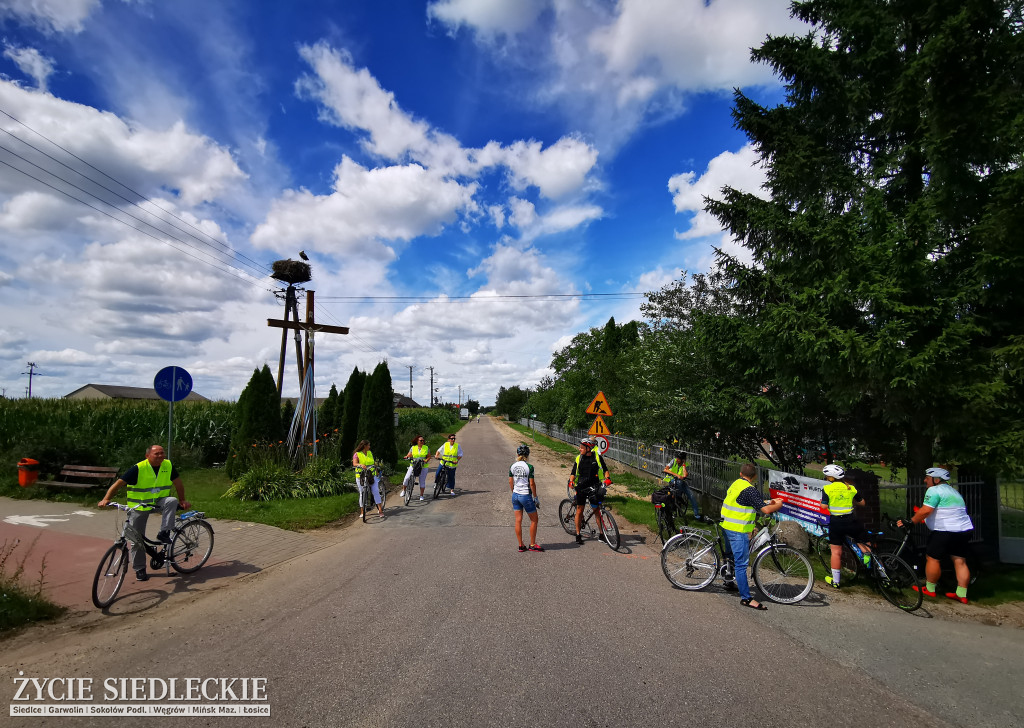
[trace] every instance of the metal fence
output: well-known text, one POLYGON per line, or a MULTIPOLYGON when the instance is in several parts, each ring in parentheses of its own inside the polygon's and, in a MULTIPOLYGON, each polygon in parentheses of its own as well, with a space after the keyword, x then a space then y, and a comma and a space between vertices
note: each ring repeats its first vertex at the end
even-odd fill
POLYGON ((1016 481, 1007 481, 999 483, 999 536, 1001 560, 1010 563, 1024 564, 1024 482, 1016 481))
MULTIPOLYGON (((609 442, 609 448, 602 456, 660 480, 663 476, 663 470, 680 448, 662 443, 648 443, 631 438, 610 435, 605 437, 609 442)), ((688 450, 687 465, 690 488, 719 502, 723 500, 729 485, 738 478, 741 461, 725 459, 688 450)), ((519 420, 519 424, 552 438, 574 445, 589 434, 583 429, 566 430, 558 426, 524 418, 519 420)), ((758 475, 756 483, 763 484, 767 482, 768 470, 758 465, 758 475)))

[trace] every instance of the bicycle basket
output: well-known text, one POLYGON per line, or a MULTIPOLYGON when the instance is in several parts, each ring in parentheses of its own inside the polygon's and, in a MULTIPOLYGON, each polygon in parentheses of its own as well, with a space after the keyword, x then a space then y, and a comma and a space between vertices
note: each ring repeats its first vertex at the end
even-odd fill
POLYGON ((773 526, 771 523, 758 531, 753 538, 750 545, 750 553, 752 554, 764 546, 770 541, 773 534, 777 529, 777 525, 773 526))

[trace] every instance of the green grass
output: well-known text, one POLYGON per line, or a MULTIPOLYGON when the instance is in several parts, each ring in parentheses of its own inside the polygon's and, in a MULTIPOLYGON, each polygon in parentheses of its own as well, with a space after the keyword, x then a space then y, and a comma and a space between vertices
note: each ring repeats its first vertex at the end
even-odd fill
POLYGON ((578 452, 578 448, 564 442, 549 437, 541 433, 534 431, 529 428, 513 422, 504 422, 509 427, 524 435, 523 441, 528 444, 533 443, 544 446, 553 451, 564 454, 574 454, 578 452))
POLYGON ((30 581, 25 573, 25 562, 34 545, 30 544, 19 560, 15 560, 13 553, 18 543, 17 539, 13 542, 5 541, 0 546, 0 636, 23 625, 56 618, 64 613, 66 609, 47 600, 42 594, 45 571, 45 558, 38 579, 30 581))

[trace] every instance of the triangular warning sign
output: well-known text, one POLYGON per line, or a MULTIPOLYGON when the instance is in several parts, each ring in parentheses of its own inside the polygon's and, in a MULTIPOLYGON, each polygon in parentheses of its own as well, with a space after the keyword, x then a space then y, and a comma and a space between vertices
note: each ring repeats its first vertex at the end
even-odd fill
POLYGON ((593 435, 608 435, 610 432, 608 427, 601 416, 597 416, 595 420, 588 431, 588 434, 593 435))
POLYGON ((613 414, 610 408, 608 401, 603 392, 599 392, 589 406, 585 411, 586 414, 602 416, 612 416, 613 414))

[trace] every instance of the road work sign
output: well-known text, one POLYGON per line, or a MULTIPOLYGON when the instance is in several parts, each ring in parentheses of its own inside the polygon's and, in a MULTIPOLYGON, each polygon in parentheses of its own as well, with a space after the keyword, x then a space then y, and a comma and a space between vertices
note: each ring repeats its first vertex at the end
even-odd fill
MULTIPOLYGON (((597 395, 585 411, 586 414, 601 416, 612 416, 613 414, 607 399, 603 393, 599 391, 597 395)), ((608 431, 606 429, 604 433, 591 431, 591 434, 604 434, 608 431)))

